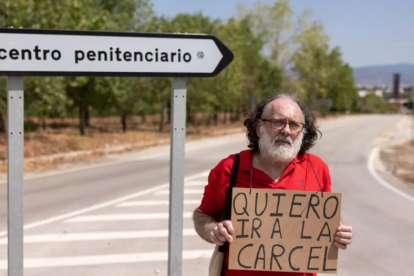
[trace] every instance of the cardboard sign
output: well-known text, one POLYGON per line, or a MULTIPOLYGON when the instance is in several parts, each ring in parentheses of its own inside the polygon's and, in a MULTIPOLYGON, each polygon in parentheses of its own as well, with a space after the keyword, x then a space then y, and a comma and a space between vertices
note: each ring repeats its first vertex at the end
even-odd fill
POLYGON ((314 192, 262 189, 252 189, 250 194, 250 188, 233 188, 232 199, 231 221, 235 230, 229 250, 229 270, 240 270, 275 271, 321 273, 337 273, 338 248, 334 245, 337 230, 340 225, 341 205, 342 195, 338 193, 328 193, 314 192))

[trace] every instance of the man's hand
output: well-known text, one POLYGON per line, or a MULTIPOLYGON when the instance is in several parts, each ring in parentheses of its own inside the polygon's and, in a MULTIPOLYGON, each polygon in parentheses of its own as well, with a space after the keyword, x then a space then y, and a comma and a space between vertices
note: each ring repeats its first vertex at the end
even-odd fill
POLYGON ((354 236, 352 227, 350 226, 344 225, 340 225, 338 228, 337 234, 335 240, 336 240, 335 245, 336 246, 340 249, 345 250, 347 249, 347 246, 351 244, 353 236, 354 236))
POLYGON ((232 242, 232 236, 234 233, 234 229, 231 222, 232 221, 226 220, 225 221, 217 223, 211 227, 208 231, 208 235, 213 243, 220 246, 224 244, 226 241, 231 242, 232 242))

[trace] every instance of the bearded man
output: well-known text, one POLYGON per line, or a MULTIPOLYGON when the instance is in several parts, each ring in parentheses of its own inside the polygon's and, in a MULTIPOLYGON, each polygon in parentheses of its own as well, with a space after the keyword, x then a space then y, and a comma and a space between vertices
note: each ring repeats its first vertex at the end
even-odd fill
MULTIPOLYGON (((316 126, 315 116, 299 100, 287 95, 276 95, 263 100, 249 116, 244 123, 247 129, 247 137, 249 141, 249 150, 244 150, 239 153, 239 166, 234 187, 293 190, 331 192, 331 181, 328 166, 318 157, 307 152, 315 143, 320 133, 316 126)), ((208 242, 224 247, 233 241, 234 228, 230 220, 222 220, 234 160, 236 155, 232 154, 218 163, 210 172, 201 204, 194 212, 193 218, 196 231, 201 238, 208 242)), ((221 270, 221 276, 316 276, 315 273, 276 272, 233 270, 228 270, 228 250, 225 250, 224 259, 221 270)), ((335 245, 340 249, 346 249, 351 242, 353 235, 353 228, 342 224, 337 230, 337 235, 335 245)))

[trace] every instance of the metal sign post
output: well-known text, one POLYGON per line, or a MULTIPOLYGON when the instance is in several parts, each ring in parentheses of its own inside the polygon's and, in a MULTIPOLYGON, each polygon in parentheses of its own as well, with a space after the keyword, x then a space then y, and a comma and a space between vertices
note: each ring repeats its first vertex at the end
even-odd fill
POLYGON ((232 62, 234 55, 217 37, 210 35, 118 32, 56 30, 0 28, 0 75, 8 76, 8 166, 9 210, 8 217, 9 225, 8 232, 9 276, 23 276, 23 145, 24 141, 23 128, 24 109, 23 100, 23 79, 18 77, 31 76, 121 76, 172 77, 171 114, 170 186, 168 272, 168 276, 182 276, 184 169, 186 126, 186 77, 214 77, 232 62))
POLYGON ((183 224, 184 181, 184 168, 186 125, 186 102, 187 96, 186 79, 180 78, 172 78, 171 113, 172 122, 171 126, 170 161, 170 179, 169 206, 169 246, 168 275, 173 276, 182 276, 182 270, 183 224))
POLYGON ((23 161, 24 157, 23 153, 24 143, 24 107, 23 78, 19 77, 8 77, 7 82, 7 149, 8 179, 8 183, 7 187, 8 191, 8 276, 23 276, 23 197, 24 193, 23 184, 23 161))

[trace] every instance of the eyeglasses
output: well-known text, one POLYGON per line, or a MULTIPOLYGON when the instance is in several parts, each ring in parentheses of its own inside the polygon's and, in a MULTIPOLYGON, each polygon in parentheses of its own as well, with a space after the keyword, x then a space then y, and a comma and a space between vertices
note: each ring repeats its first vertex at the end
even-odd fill
POLYGON ((270 126, 274 129, 281 130, 285 128, 286 124, 288 124, 291 131, 295 132, 299 132, 303 130, 305 124, 294 121, 290 121, 285 119, 261 119, 261 120, 266 122, 266 121, 270 122, 270 126))

